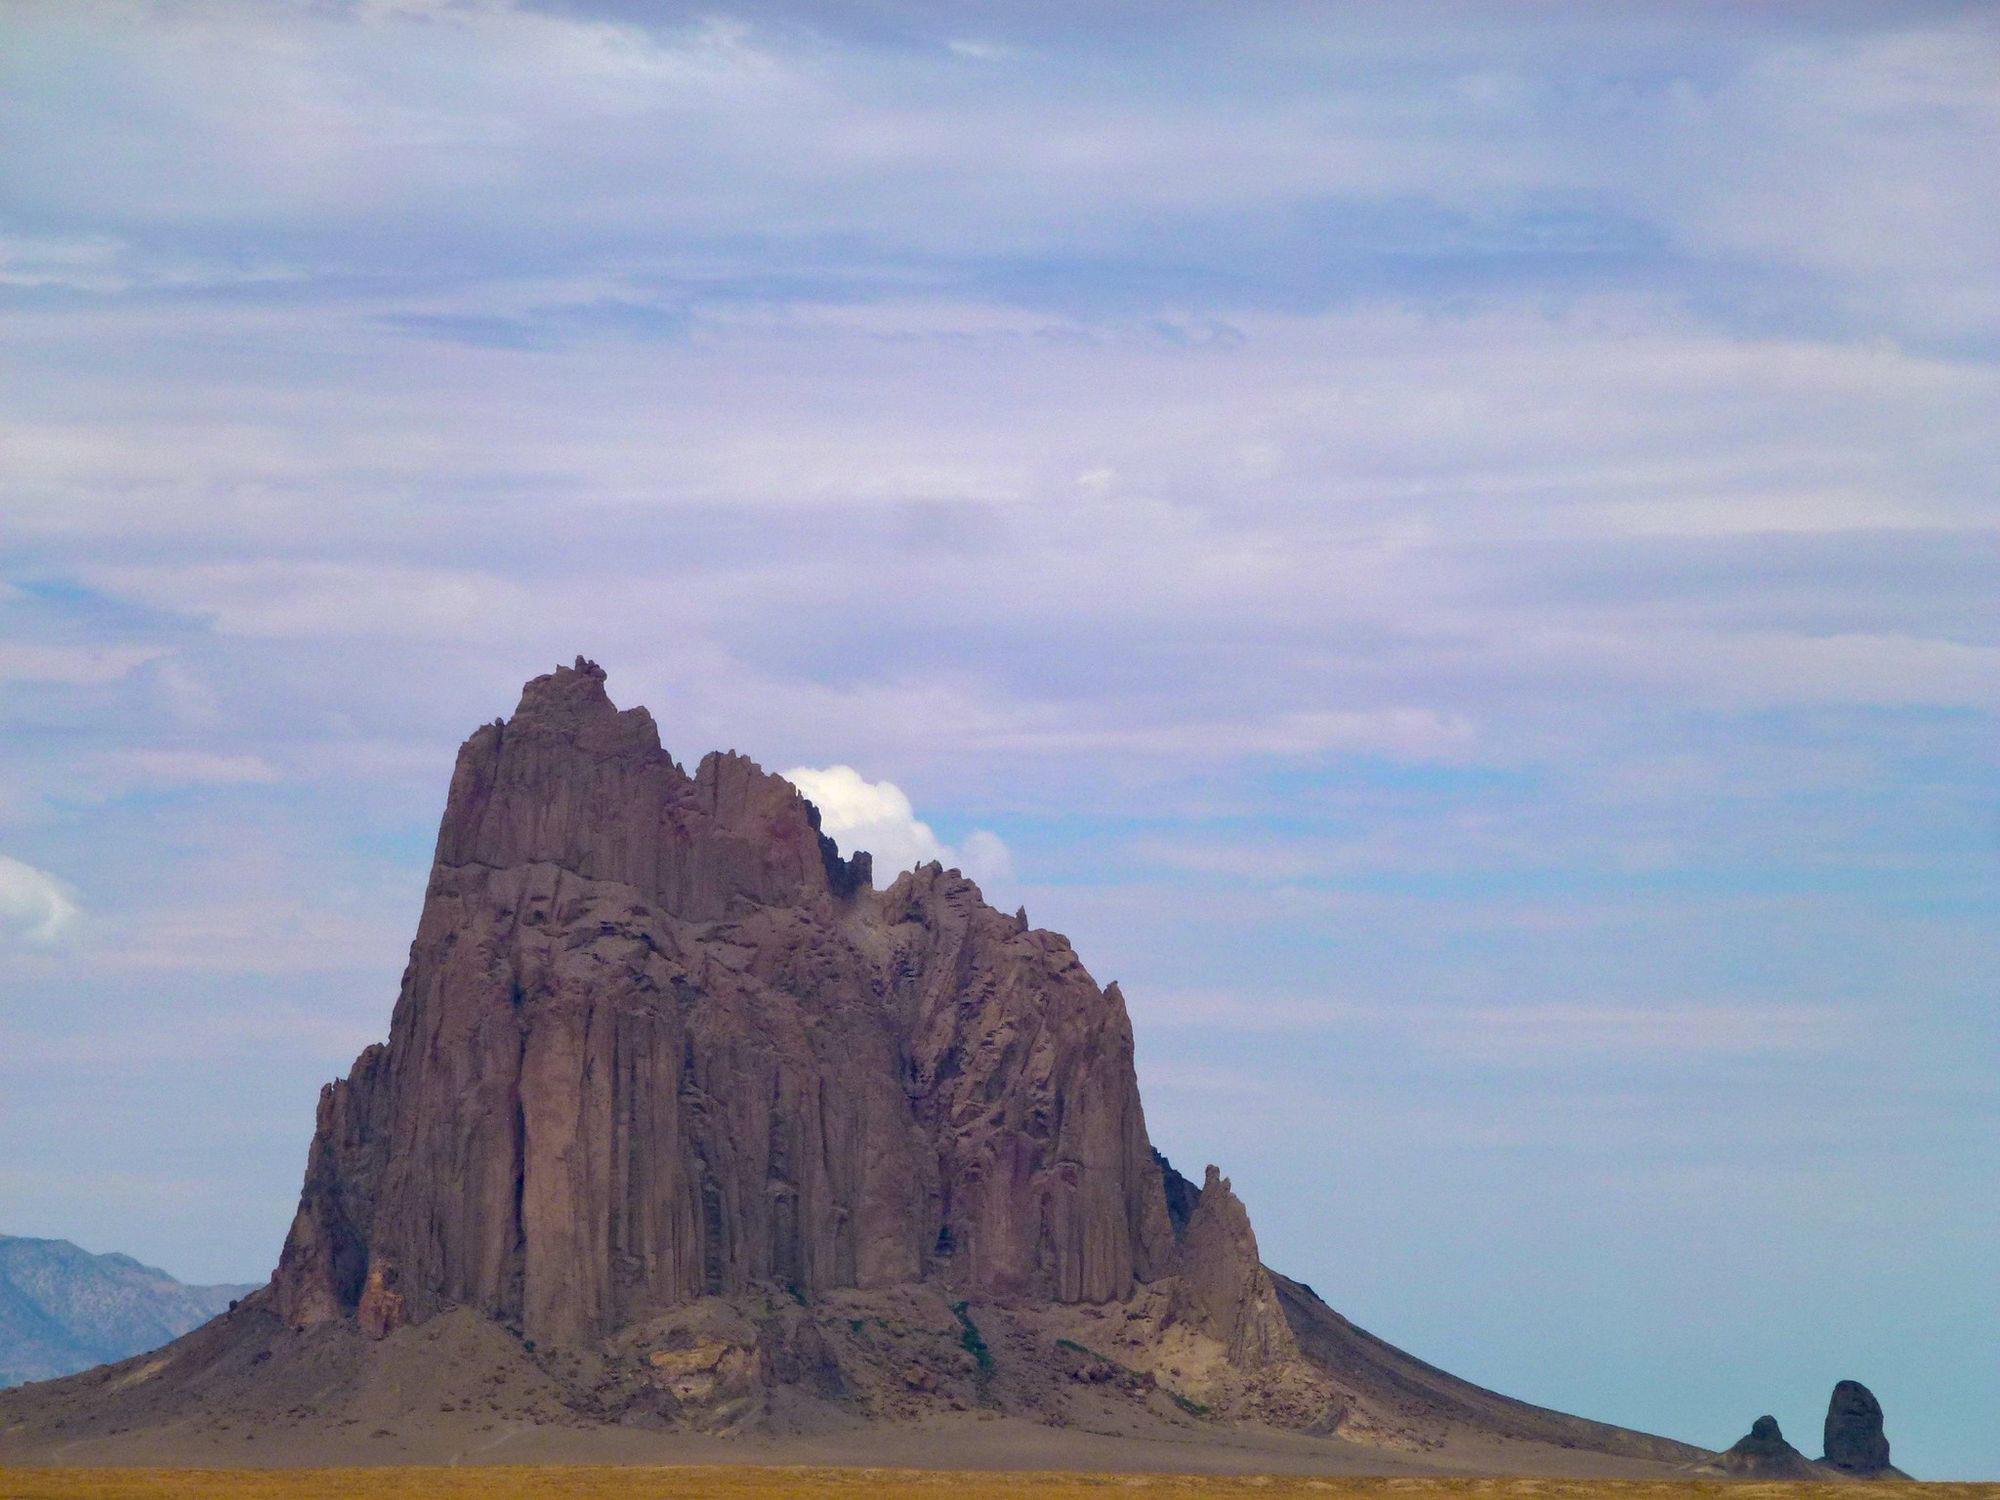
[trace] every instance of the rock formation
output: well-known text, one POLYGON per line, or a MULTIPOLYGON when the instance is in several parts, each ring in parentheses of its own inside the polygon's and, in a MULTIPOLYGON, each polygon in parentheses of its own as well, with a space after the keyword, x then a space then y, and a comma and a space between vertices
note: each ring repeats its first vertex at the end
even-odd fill
POLYGON ((370 1048, 322 1098, 302 1202, 274 1283, 275 1310, 297 1329, 341 1317, 393 1287, 399 1318, 468 1305, 544 1341, 599 1337, 666 1309, 772 1282, 803 1294, 935 1280, 966 1296, 1028 1295, 1063 1302, 1110 1302, 1164 1273, 1175 1247, 1134 1081, 1130 1025, 1117 990, 1100 991, 1059 935, 1028 930, 987 906, 969 880, 930 864, 875 894, 866 855, 843 861, 797 789, 737 754, 709 754, 690 776, 666 753, 645 710, 616 711, 595 665, 583 661, 528 683, 514 717, 476 731, 458 756, 422 917, 385 1047, 370 1048))
POLYGON ((1820 1469, 1783 1438, 1779 1425, 1773 1416, 1765 1415, 1756 1419, 1748 1433, 1710 1463, 1700 1466, 1697 1472, 1712 1473, 1734 1478, 1769 1480, 1784 1479, 1820 1479, 1826 1477, 1820 1469))
POLYGON ((1187 1224, 1176 1265, 1179 1311, 1223 1345, 1232 1361, 1248 1369, 1269 1368, 1299 1357, 1299 1348, 1283 1313, 1275 1285, 1262 1264, 1246 1210, 1214 1165, 1210 1165, 1187 1224))
POLYGON ((1866 1478, 1905 1477, 1891 1465, 1889 1444, 1885 1434, 1881 1403, 1867 1387, 1853 1380, 1840 1380, 1833 1390, 1824 1426, 1823 1463, 1846 1474, 1866 1478))
POLYGON ((1418 1453, 1463 1440, 1504 1455, 1597 1453, 1642 1473, 1703 1457, 1699 1449, 1513 1402, 1403 1355, 1262 1264, 1246 1208, 1212 1165, 1198 1189, 1151 1148, 1135 1078, 1132 1031, 1118 986, 1098 987, 1063 937, 991 908, 970 880, 933 862, 876 889, 867 853, 843 857, 797 789, 734 752, 704 756, 691 774, 668 754, 647 711, 615 709, 596 665, 583 660, 528 682, 512 717, 480 727, 460 749, 390 1033, 321 1094, 298 1210, 269 1289, 153 1357, 0 1397, 0 1457, 54 1451, 125 1462, 157 1451, 147 1434, 224 1431, 251 1412, 267 1443, 291 1434, 323 1462, 354 1455, 324 1437, 383 1424, 380 1391, 424 1390, 427 1426, 486 1454, 496 1424, 557 1421, 581 1431, 802 1432, 984 1408, 1060 1427, 1170 1431, 1178 1444, 1228 1423, 1256 1423, 1418 1453))

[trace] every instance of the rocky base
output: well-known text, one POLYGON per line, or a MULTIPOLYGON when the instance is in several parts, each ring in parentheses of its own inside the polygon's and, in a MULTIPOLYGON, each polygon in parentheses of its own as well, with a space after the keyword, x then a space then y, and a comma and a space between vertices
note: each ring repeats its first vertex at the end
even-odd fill
POLYGON ((522 1426, 615 1426, 672 1434, 772 1436, 921 1421, 952 1412, 990 1411, 1053 1427, 1100 1427, 1115 1414, 1170 1428, 1266 1421, 1285 1427, 1324 1413, 1331 1432, 1342 1408, 1308 1382, 1263 1383, 1240 1375, 1214 1340, 1181 1324, 1162 1337, 1159 1322, 1173 1319, 1165 1291, 1113 1311, 953 1302, 937 1287, 920 1285, 880 1292, 840 1291, 808 1306, 776 1286, 737 1299, 708 1298, 590 1344, 541 1344, 462 1308, 375 1337, 353 1320, 295 1332, 271 1314, 264 1294, 163 1350, 86 1374, 7 1392, 0 1400, 0 1462, 33 1448, 166 1426, 188 1426, 282 1442, 287 1433, 399 1425, 411 1417, 464 1430, 468 1440, 522 1426))
POLYGON ((958 1300, 934 1285, 833 1293, 811 1301, 771 1284, 736 1299, 706 1298, 594 1342, 547 1344, 462 1307, 376 1335, 351 1317, 295 1331, 273 1313, 267 1291, 159 1352, 80 1375, 0 1393, 0 1463, 141 1461, 274 1463, 462 1460, 587 1442, 590 1453, 656 1461, 700 1441, 842 1440, 954 1420, 1007 1419, 1027 1430, 1240 1449, 1266 1441, 1306 1442, 1287 1461, 1309 1465, 1317 1441, 1328 1464, 1395 1468, 1448 1454, 1468 1434, 1489 1445, 1495 1468, 1557 1473, 1573 1454, 1599 1454, 1619 1472, 1662 1472, 1703 1454, 1679 1444, 1511 1402, 1415 1361, 1348 1324, 1299 1284, 1269 1276, 1302 1352, 1269 1372, 1246 1373, 1221 1340, 1181 1317, 1176 1283, 1153 1284, 1124 1304, 1063 1306, 958 1300))
MULTIPOLYGON (((1690 1477, 1767 1481, 1907 1480, 1909 1476, 1887 1464, 1887 1440, 1867 1444, 1861 1458, 1880 1462, 1874 1467, 1850 1467, 1825 1459, 1814 1462, 1785 1440, 1775 1418, 1766 1414, 1756 1419, 1749 1433, 1722 1452, 1685 1469, 1690 1477)), ((1843 1381, 1835 1390, 1829 1421, 1830 1434, 1845 1402, 1852 1403, 1850 1388, 1866 1391, 1853 1382, 1843 1381)), ((1880 1405, 1873 1410, 1873 1437, 1880 1439, 1880 1405)), ((1830 1450, 1841 1446, 1830 1443, 1830 1450)))

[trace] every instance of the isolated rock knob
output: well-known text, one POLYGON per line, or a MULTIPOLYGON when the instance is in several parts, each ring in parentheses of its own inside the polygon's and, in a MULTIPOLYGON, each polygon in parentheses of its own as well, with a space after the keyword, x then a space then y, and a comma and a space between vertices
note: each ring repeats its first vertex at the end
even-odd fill
POLYGON ((1853 1380, 1841 1380, 1834 1388, 1824 1426, 1824 1462, 1851 1474, 1876 1474, 1890 1466, 1890 1449, 1883 1427, 1883 1411, 1879 1401, 1867 1387, 1853 1380))

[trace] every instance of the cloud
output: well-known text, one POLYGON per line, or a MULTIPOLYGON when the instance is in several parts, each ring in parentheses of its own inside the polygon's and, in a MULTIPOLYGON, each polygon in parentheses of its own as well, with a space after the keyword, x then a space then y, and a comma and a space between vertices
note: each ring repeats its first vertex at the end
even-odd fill
POLYGON ((1227 760, 1246 755, 1300 757, 1332 753, 1357 753, 1415 760, 1449 759, 1466 757, 1476 742, 1476 729, 1467 716, 1393 705, 1382 709, 1347 711, 1282 711, 1260 720, 1228 722, 1185 721, 1167 724, 1094 728, 1082 723, 1043 730, 1026 730, 1008 738, 1018 746, 1048 753, 1088 749, 1157 756, 1195 756, 1227 760))
POLYGON ((136 645, 103 645, 83 646, 44 644, 26 641, 0 641, 0 682, 35 682, 79 685, 100 684, 123 678, 141 665, 167 655, 165 647, 136 645))
POLYGON ((370 909, 330 909, 322 897, 252 891, 245 881, 243 889, 191 902, 176 899, 153 905, 95 944, 88 961, 92 973, 123 975, 186 973, 253 975, 257 976, 367 974, 389 971, 409 942, 410 910, 383 902, 370 909))
POLYGON ((1149 994, 1135 988, 1133 1007, 1146 1023, 1172 1027, 1229 1031, 1377 1033, 1434 1056, 1477 1065, 1570 1067, 1592 1063, 1682 1060, 1714 1062, 1761 1057, 1814 1057, 1852 1049, 1869 1036, 1869 1018, 1850 1005, 1783 1002, 1616 1002, 1556 1001, 1495 1004, 1398 1003, 1246 994, 1228 991, 1168 991, 1149 994))
POLYGON ((161 788, 269 784, 279 780, 278 772, 264 757, 254 754, 233 754, 191 750, 137 749, 107 753, 101 762, 112 785, 122 787, 161 788))
POLYGON ((14 935, 36 945, 58 942, 74 927, 81 914, 72 888, 58 878, 12 857, 0 855, 0 935, 14 935))
POLYGON ((1422 1039, 1428 1048, 1470 1061, 1562 1065, 1594 1058, 1706 1058, 1715 1060, 1822 1054, 1851 1047, 1868 1036, 1867 1018, 1844 1006, 1787 1003, 1639 1005, 1555 1002, 1502 1006, 1475 1006, 1432 1015, 1433 1029, 1422 1039))
POLYGON ((954 55, 982 62, 998 62, 1016 60, 1023 56, 1018 48, 968 37, 957 37, 946 41, 947 50, 954 55))
POLYGON ((2000 128, 2000 105, 1989 82, 2000 65, 2000 34, 1989 16, 1963 10, 1946 21, 1855 36, 1827 35, 1757 55, 1732 77, 1676 91, 1667 117, 1675 129, 1654 135, 1660 171, 1630 182, 1627 188, 1695 248, 1818 272, 1856 295, 1882 299, 1917 325, 1957 334, 2000 326, 2000 300, 1993 283, 2000 266, 2000 218, 1991 195, 1973 188, 1992 173, 1987 143, 2000 128))
POLYGON ((0 287, 56 287, 97 292, 122 290, 130 283, 112 269, 123 246, 110 236, 63 237, 28 237, 0 234, 0 287))
POLYGON ((518 588, 505 580, 463 570, 392 563, 295 562, 270 558, 262 561, 160 566, 132 565, 93 569, 90 581, 109 592, 156 607, 205 617, 225 634, 277 638, 398 635, 414 630, 439 639, 477 636, 496 618, 523 606, 518 588))
POLYGON ((824 768, 799 767, 780 773, 813 802, 820 812, 822 829, 848 851, 865 849, 873 856, 878 882, 885 884, 894 874, 932 860, 956 868, 983 885, 1006 881, 1014 875, 1011 853, 1001 838, 987 830, 973 830, 956 849, 940 841, 929 825, 917 818, 908 796, 891 781, 870 782, 850 766, 838 765, 824 768))
POLYGON ((988 887, 1012 879, 1015 873, 1012 852, 998 835, 988 830, 976 829, 968 833, 961 843, 954 862, 969 876, 988 887))
POLYGON ((714 278, 719 243, 771 270, 908 280, 917 257, 1023 259, 1131 257, 1139 295, 1159 289, 1166 268, 1280 297, 1312 285, 1314 265, 1350 283, 1415 260, 1436 276, 1552 251, 1570 274, 1615 278, 1674 254, 1735 276, 1747 265, 1797 273, 1787 292, 1836 304, 1908 282, 1907 316, 1935 328, 1939 311, 1994 327, 1992 212, 1982 192, 1998 41, 1980 17, 1905 6, 1874 19, 1715 14, 1683 19, 1667 48, 1653 7, 1539 6, 1535 26, 1445 3, 1398 8, 1429 23, 1190 12, 1143 27, 996 10, 992 34, 962 35, 946 18, 907 16, 883 30, 766 6, 747 22, 661 5, 646 24, 522 4, 273 7, 236 0, 151 9, 80 1, 21 13, 0 66, 0 130, 15 142, 9 207, 25 223, 0 244, 0 277, 88 291, 150 285, 205 258, 216 285, 274 272, 250 247, 267 236, 318 277, 443 259, 485 271, 562 256, 675 262, 714 278))

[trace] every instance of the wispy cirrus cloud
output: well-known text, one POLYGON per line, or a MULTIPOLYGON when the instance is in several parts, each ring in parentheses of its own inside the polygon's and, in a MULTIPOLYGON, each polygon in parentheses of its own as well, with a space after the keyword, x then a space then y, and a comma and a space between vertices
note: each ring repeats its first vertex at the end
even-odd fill
POLYGON ((279 780, 279 772, 261 755, 184 749, 134 749, 109 752, 98 762, 112 784, 123 787, 150 787, 222 786, 271 783, 279 780))
POLYGON ((1534 1066, 1567 1069, 1592 1060, 1693 1062, 1835 1054, 1866 1045, 1871 1017, 1850 1007, 1806 1002, 1687 1001, 1674 1003, 1527 1001, 1499 1006, 1263 995, 1220 991, 1149 992, 1141 1003, 1145 1020, 1152 1025, 1235 1031, 1377 1033, 1425 1053, 1480 1067, 1534 1066))
POLYGON ((167 654, 166 648, 157 646, 79 645, 0 640, 0 682, 59 683, 77 685, 97 684, 121 679, 137 667, 167 654))
POLYGON ((502 578, 449 568, 269 559, 243 562, 157 566, 131 565, 93 569, 84 575, 91 584, 117 596, 211 621, 218 631, 227 635, 318 638, 410 633, 433 639, 475 632, 488 620, 524 605, 518 586, 502 578))

